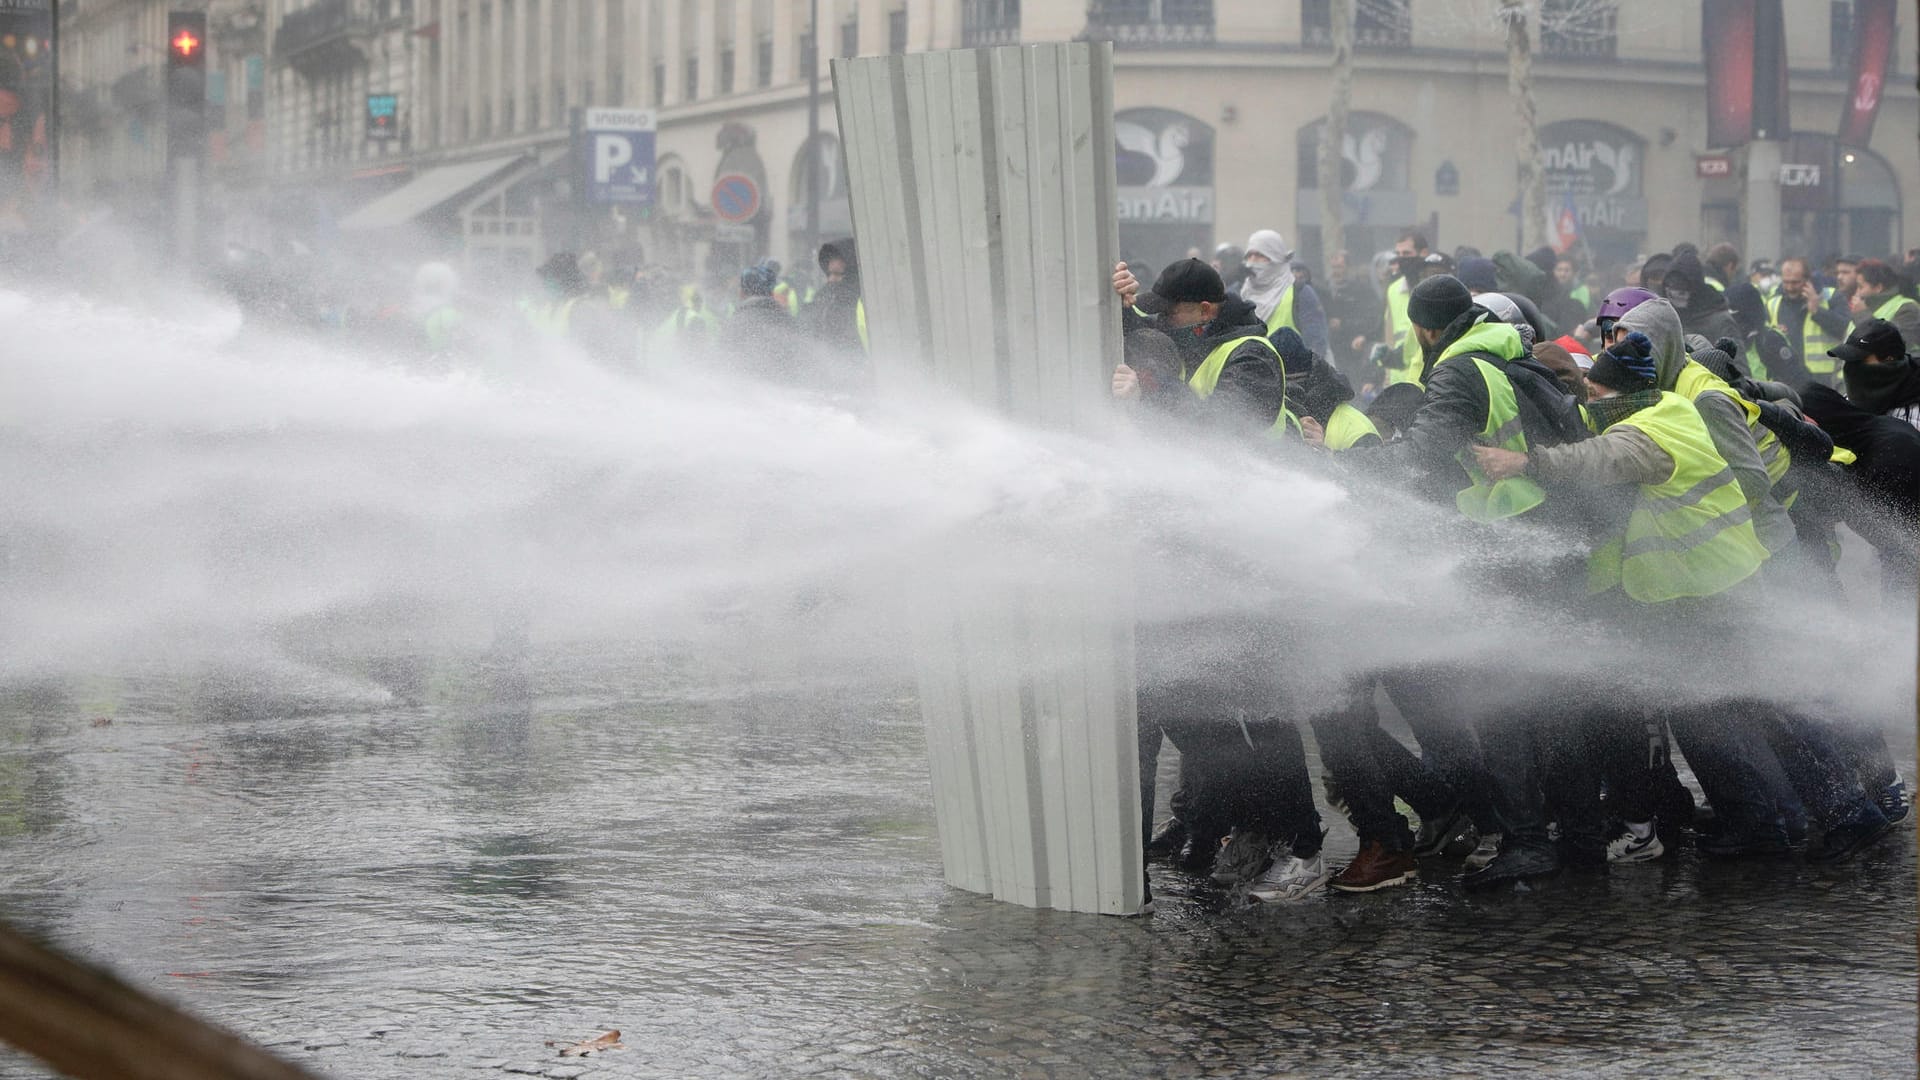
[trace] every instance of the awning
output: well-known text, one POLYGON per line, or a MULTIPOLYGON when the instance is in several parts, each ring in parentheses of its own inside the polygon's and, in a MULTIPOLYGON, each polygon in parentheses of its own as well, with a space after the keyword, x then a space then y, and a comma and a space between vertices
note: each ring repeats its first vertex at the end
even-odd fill
POLYGON ((474 188, 491 181, 511 166, 528 159, 520 154, 439 167, 428 170, 406 184, 380 197, 341 220, 339 227, 346 231, 369 231, 402 226, 474 188))

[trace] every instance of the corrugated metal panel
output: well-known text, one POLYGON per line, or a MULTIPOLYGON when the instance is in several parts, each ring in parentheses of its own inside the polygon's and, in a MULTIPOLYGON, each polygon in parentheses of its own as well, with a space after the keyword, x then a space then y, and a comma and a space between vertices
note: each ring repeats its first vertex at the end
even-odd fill
MULTIPOLYGON (((876 373, 883 390, 935 386, 1021 422, 1066 431, 1104 430, 1113 415, 1107 382, 1120 356, 1119 309, 1107 282, 1118 252, 1113 146, 1110 45, 1077 43, 835 60, 833 71, 876 373)), ((952 885, 1030 906, 1119 914, 1136 912, 1143 899, 1131 612, 1125 551, 1090 530, 1060 554, 1076 566, 1108 569, 1117 589, 1091 603, 1038 590, 984 610, 954 583, 922 582, 912 600, 921 694, 946 877, 952 885)))

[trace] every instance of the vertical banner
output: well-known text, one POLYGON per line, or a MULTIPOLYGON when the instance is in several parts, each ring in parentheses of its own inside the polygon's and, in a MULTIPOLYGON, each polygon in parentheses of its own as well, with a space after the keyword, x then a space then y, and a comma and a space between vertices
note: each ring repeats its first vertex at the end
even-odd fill
MULTIPOLYGON (((832 75, 877 380, 884 394, 938 392, 1019 423, 1065 432, 1098 432, 1113 422, 1110 375, 1120 358, 1120 307, 1109 283, 1119 244, 1111 45, 1080 42, 833 60, 832 75)), ((1021 905, 1110 914, 1135 914, 1144 901, 1132 613, 1128 553, 1091 520, 1084 528, 1062 525, 1055 552, 1075 572, 1044 583, 982 588, 981 582, 917 571, 904 589, 914 640, 937 826, 948 883, 1021 905)), ((984 529, 977 544, 1003 542, 984 529)))
POLYGON ((50 181, 54 70, 52 0, 0 0, 0 233, 10 233, 32 228, 50 181))
POLYGON ((1754 127, 1754 80, 1756 0, 1704 0, 1702 7, 1702 37, 1707 68, 1708 123, 1707 146, 1715 148, 1739 147, 1752 139, 1754 127))
POLYGON ((1754 32, 1753 107, 1754 138, 1778 141, 1786 139, 1791 131, 1788 83, 1788 71, 1783 0, 1756 0, 1754 32))
POLYGON ((1844 104, 1838 138, 1841 144, 1863 148, 1868 146, 1882 96, 1890 64, 1895 32, 1896 0, 1854 0, 1852 29, 1852 64, 1848 98, 1844 104))

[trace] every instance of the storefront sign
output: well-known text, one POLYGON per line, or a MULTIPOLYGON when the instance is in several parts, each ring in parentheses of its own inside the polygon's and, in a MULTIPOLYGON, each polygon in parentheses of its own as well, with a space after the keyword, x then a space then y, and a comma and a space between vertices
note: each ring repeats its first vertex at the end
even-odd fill
POLYGON ((1731 157, 1724 155, 1709 155, 1696 158, 1696 176, 1701 179, 1721 179, 1731 177, 1733 172, 1731 157))
POLYGON ((1116 116, 1115 128, 1119 218, 1122 222, 1136 224, 1211 225, 1214 215, 1213 161, 1214 145, 1212 128, 1196 119, 1171 110, 1144 108, 1120 111, 1116 116))
POLYGON ((1782 187, 1797 188, 1819 187, 1822 182, 1822 169, 1820 165, 1808 163, 1789 163, 1780 166, 1779 181, 1782 187))
POLYGON ((1647 206, 1643 194, 1644 140, 1627 129, 1601 120, 1577 119, 1544 125, 1539 132, 1539 160, 1549 201, 1574 215, 1582 228, 1600 227, 1628 232, 1643 232, 1647 222, 1647 206))

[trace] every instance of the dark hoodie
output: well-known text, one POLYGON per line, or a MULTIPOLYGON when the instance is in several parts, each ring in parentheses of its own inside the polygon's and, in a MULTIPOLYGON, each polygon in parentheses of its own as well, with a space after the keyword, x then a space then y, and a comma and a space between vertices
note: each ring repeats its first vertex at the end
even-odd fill
POLYGON ((1325 426, 1339 405, 1352 401, 1355 395, 1348 378, 1309 349, 1298 333, 1287 327, 1280 327, 1269 339, 1280 354, 1285 377, 1286 401, 1296 416, 1309 416, 1325 426))
POLYGON ((1679 315, 1686 332, 1699 334, 1711 340, 1727 337, 1744 340, 1721 292, 1707 284, 1704 269, 1697 255, 1690 251, 1683 251, 1675 256, 1666 273, 1661 292, 1672 304, 1679 315))
POLYGON ((822 271, 835 258, 845 261, 846 271, 843 281, 823 283, 802 312, 800 318, 803 329, 817 342, 850 352, 861 352, 864 348, 859 335, 858 321, 861 290, 856 250, 851 239, 824 243, 817 258, 822 271))

